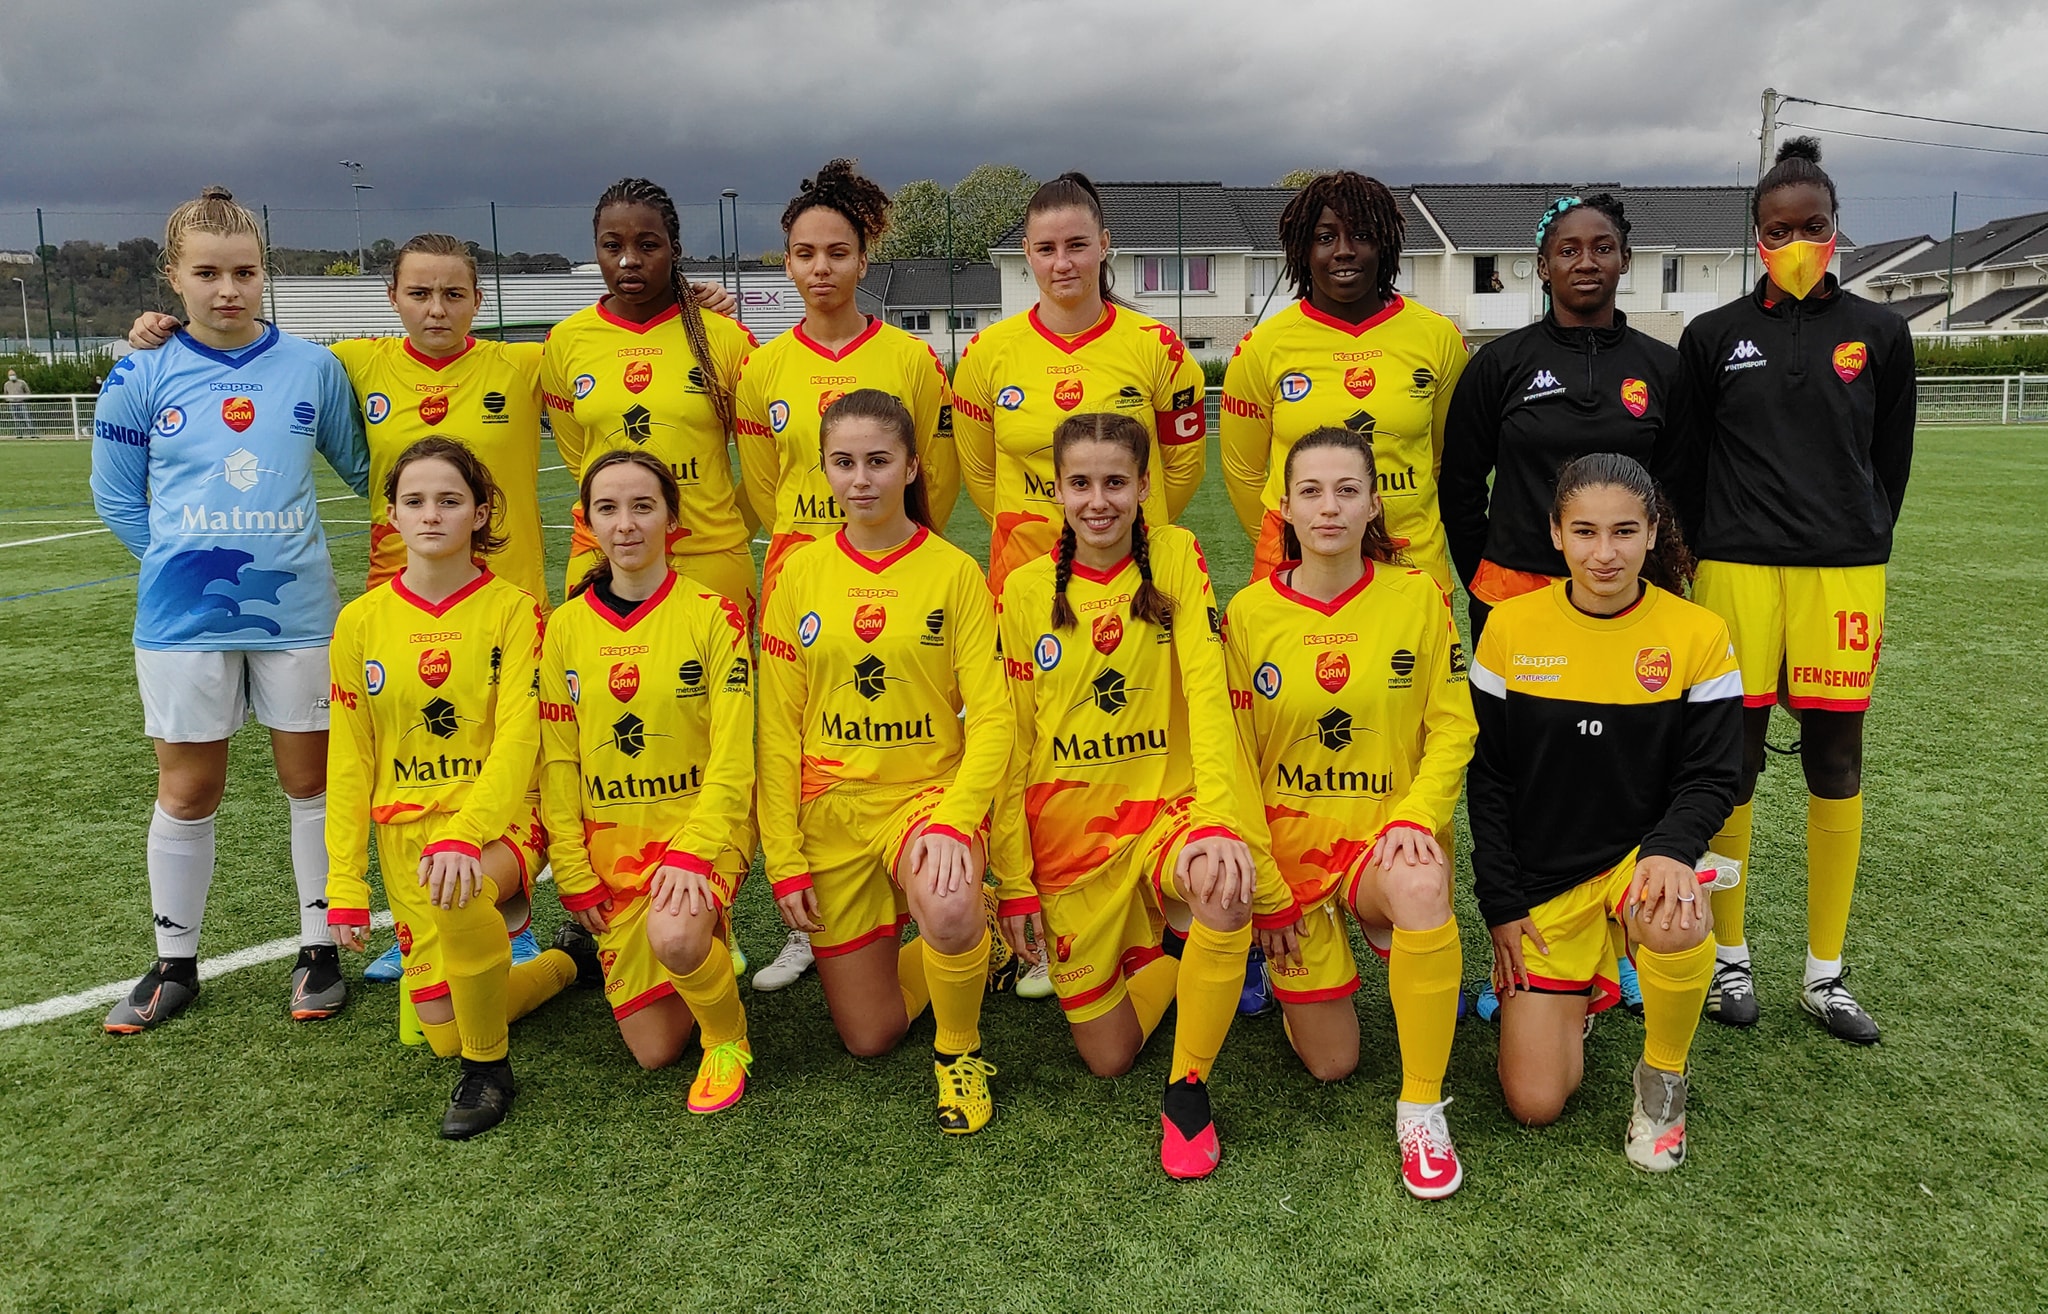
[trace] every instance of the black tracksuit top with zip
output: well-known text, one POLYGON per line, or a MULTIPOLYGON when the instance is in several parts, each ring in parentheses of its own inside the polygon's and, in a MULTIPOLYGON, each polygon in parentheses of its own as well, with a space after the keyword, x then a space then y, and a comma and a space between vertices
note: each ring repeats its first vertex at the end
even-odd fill
POLYGON ((1562 577, 1567 566, 1550 539, 1549 521, 1556 476, 1565 463, 1584 455, 1606 451, 1630 456, 1662 478, 1681 446, 1676 429, 1694 412, 1676 349, 1628 326, 1626 316, 1617 310, 1612 328, 1570 328, 1559 325, 1553 314, 1481 347, 1459 380, 1446 419, 1438 497, 1454 566, 1468 586, 1483 558, 1506 568, 1562 577))
POLYGON ((1767 302, 1768 280, 1761 280, 1749 296, 1696 317, 1683 333, 1679 350, 1698 412, 1690 423, 1678 507, 1699 559, 1779 566, 1856 566, 1887 563, 1910 471, 1915 421, 1915 363, 1908 325, 1892 309, 1848 292, 1829 274, 1821 292, 1802 300, 1767 302))

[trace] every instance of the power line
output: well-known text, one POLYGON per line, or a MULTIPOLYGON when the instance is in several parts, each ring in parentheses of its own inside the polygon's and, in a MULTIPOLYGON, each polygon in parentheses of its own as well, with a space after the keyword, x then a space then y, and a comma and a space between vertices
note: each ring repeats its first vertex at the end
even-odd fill
POLYGON ((2026 151, 1905 138, 1885 135, 1861 133, 1834 128, 1828 128, 1785 122, 1779 122, 1778 127, 1878 141, 1954 149, 1985 153, 2048 159, 2048 152, 2026 151))
MULTIPOLYGON (((2018 127, 1921 115, 1820 101, 1802 97, 1786 95, 1779 98, 1781 103, 1800 103, 1861 113, 1955 126, 1959 126, 2048 137, 2048 130, 2018 127)), ((1890 138, 1879 138, 1883 140, 1903 140, 1890 138)), ((1938 143, 1917 143, 1922 144, 1942 144, 1938 143)))

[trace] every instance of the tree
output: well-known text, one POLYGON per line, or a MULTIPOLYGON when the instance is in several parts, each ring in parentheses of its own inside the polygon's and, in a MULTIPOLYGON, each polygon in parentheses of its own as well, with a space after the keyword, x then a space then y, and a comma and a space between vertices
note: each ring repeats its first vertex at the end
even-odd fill
POLYGON ((332 277, 350 277, 358 275, 361 271, 354 261, 346 258, 341 258, 332 261, 322 271, 325 276, 332 277))
POLYGON ((1276 181, 1274 186, 1299 190, 1304 187, 1315 178, 1321 175, 1325 170, 1306 168, 1298 168, 1289 171, 1276 181))
POLYGON ((980 164, 949 191, 928 178, 905 184, 893 198, 891 226, 872 254, 879 260, 940 257, 947 255, 947 208, 950 200, 952 233, 951 254, 957 259, 979 262, 988 260, 988 247, 1018 221, 1038 184, 1034 178, 1012 165, 980 164))
POLYGON ((870 255, 878 261, 942 256, 945 252, 945 232, 948 191, 932 180, 924 179, 903 184, 892 199, 890 225, 870 255))

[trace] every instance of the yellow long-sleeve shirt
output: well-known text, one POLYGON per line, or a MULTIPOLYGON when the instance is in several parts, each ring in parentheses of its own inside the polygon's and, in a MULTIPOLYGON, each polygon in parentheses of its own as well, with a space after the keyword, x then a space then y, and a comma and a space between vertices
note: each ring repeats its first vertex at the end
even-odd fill
MULTIPOLYGON (((758 816, 768 873, 780 896, 809 878, 799 806, 831 789, 852 785, 918 785, 952 779, 931 823, 967 840, 988 814, 1010 764, 1014 730, 988 587, 974 559, 923 528, 882 559, 870 558, 838 535, 805 546, 793 554, 771 598, 762 630, 758 816)), ((1014 884, 1002 891, 1005 898, 1030 896, 1014 884)))
POLYGON ((747 625, 737 606, 717 594, 700 591, 672 572, 653 596, 622 617, 591 589, 570 600, 551 617, 541 659, 542 813, 549 835, 549 855, 563 904, 571 911, 644 894, 655 871, 665 863, 700 873, 718 884, 728 907, 733 896, 716 864, 744 832, 754 785, 753 694, 747 625))
POLYGON ((488 573, 436 605, 407 590, 402 575, 359 596, 341 609, 332 643, 326 823, 329 923, 367 925, 370 893, 366 878, 370 826, 432 825, 437 837, 424 850, 457 849, 474 855, 507 833, 532 787, 541 738, 535 690, 542 621, 539 604, 530 594, 488 573))
POLYGON ((1276 864, 1304 907, 1322 899, 1383 832, 1402 825, 1438 834, 1450 825, 1477 732, 1462 652, 1445 594, 1423 572, 1371 563, 1359 585, 1327 604, 1298 593, 1277 573, 1240 591, 1230 602, 1227 645, 1232 699, 1241 740, 1256 769, 1276 864))
POLYGON ((1148 463, 1152 484, 1145 508, 1148 526, 1168 525, 1187 507, 1201 481, 1205 462, 1204 375, 1170 327, 1138 312, 1111 304, 1096 325, 1076 338, 1063 338, 1043 326, 1036 309, 998 321, 972 338, 954 370, 954 422, 963 484, 992 528, 989 580, 999 594, 1009 572, 1052 549, 1062 524, 1052 458, 1052 431, 1070 414, 1110 410, 1134 417, 1155 435, 1148 463))

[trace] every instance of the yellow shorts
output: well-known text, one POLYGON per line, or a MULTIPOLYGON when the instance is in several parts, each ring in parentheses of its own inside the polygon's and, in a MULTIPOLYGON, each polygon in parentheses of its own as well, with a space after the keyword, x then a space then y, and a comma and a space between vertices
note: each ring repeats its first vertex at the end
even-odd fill
MULTIPOLYGON (((1256 582, 1264 578, 1284 563, 1284 521, 1277 511, 1267 510, 1264 515, 1255 545, 1252 581, 1256 582)), ((1448 556, 1442 551, 1431 554, 1412 554, 1404 545, 1395 554, 1395 564, 1420 570, 1430 575, 1446 593, 1450 593, 1452 576, 1448 556)))
POLYGON ((1694 583, 1693 600, 1720 615, 1729 627, 1748 707, 1768 707, 1777 701, 1779 671, 1782 664, 1794 709, 1850 712, 1867 710, 1882 640, 1886 587, 1885 565, 1846 567, 1782 567, 1703 560, 1694 583))
MULTIPOLYGON (((799 824, 804 836, 804 853, 823 931, 810 937, 818 957, 839 956, 898 935, 909 920, 907 901, 894 876, 912 834, 929 820, 943 802, 949 780, 917 785, 841 785, 800 806, 799 824)), ((777 898, 804 886, 802 877, 774 883, 777 898)), ((986 836, 986 818, 977 833, 986 836)))
POLYGON ((1164 954, 1159 942, 1166 923, 1164 905, 1179 898, 1172 881, 1175 861, 1192 827, 1192 799, 1184 796, 1159 812, 1147 829, 1116 859, 1077 885, 1041 897, 1042 914, 1053 941, 1052 979, 1062 1007, 1071 1024, 1089 1021, 1107 1015, 1127 997, 1126 978, 1164 954))
MULTIPOLYGON (((756 577, 752 556, 744 544, 723 552, 688 554, 671 551, 670 564, 680 575, 705 589, 723 596, 742 609, 751 628, 756 624, 756 577)), ((591 567, 602 559, 602 553, 594 549, 572 553, 565 572, 565 594, 577 586, 591 567)))
MULTIPOLYGON (((424 821, 376 827, 375 836, 386 896, 394 916, 394 928, 401 952, 403 980, 415 1004, 447 996, 448 992, 431 902, 426 888, 416 883, 420 858, 440 837, 439 817, 424 821)), ((529 925, 534 876, 545 862, 546 832, 541 822, 537 796, 529 796, 524 814, 502 837, 518 862, 519 890, 499 903, 510 935, 517 935, 529 925)))
MULTIPOLYGON (((1301 963, 1291 964, 1268 959, 1266 966, 1273 995, 1284 1004, 1304 1004, 1347 998, 1359 990, 1361 984, 1346 917, 1354 906, 1357 886, 1371 850, 1325 897, 1304 909, 1299 936, 1301 963)), ((1391 953, 1391 939, 1385 945, 1374 939, 1372 932, 1360 925, 1369 945, 1383 960, 1391 953)))
POLYGON ((651 901, 643 895, 626 896, 614 895, 611 911, 607 915, 608 929, 596 937, 599 961, 604 977, 605 998, 617 1020, 622 1020, 660 999, 675 994, 673 974, 655 957, 646 934, 651 901))
POLYGON ((1539 952, 1525 934, 1521 947, 1531 989, 1538 993, 1589 995, 1588 1013, 1598 1013, 1620 999, 1618 960, 1628 950, 1620 910, 1634 876, 1637 855, 1633 850, 1616 865, 1531 909, 1529 916, 1548 946, 1548 955, 1539 952))

